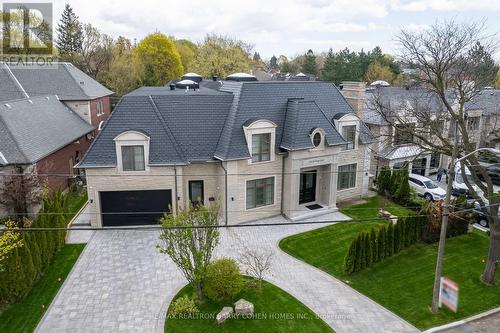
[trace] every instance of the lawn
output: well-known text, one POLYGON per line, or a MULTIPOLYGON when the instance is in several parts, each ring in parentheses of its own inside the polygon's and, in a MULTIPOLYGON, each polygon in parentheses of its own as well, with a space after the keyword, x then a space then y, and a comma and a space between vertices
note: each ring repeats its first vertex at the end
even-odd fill
POLYGON ((76 245, 65 245, 60 252, 54 256, 44 275, 37 281, 28 295, 18 303, 12 305, 3 310, 0 314, 0 332, 33 332, 37 325, 60 288, 84 248, 85 244, 78 244, 76 245))
MULTIPOLYGON (((340 211, 354 219, 373 218, 378 217, 378 212, 382 205, 382 198, 378 196, 372 196, 374 197, 365 198, 366 202, 348 207, 341 208, 340 211)), ((395 203, 388 201, 384 208, 392 214, 397 216, 401 216, 414 215, 415 211, 405 208, 395 203)))
MULTIPOLYGON (((234 318, 227 319, 223 324, 217 324, 215 318, 216 314, 225 306, 231 306, 231 302, 218 303, 207 300, 202 304, 198 306, 202 318, 191 319, 171 318, 166 320, 165 327, 165 331, 170 333, 199 332, 237 332, 241 333, 250 332, 332 332, 332 329, 303 304, 293 297, 284 291, 270 283, 264 282, 261 290, 255 287, 247 287, 234 299, 237 300, 243 298, 254 304, 255 314, 256 318, 252 319, 234 318), (284 318, 285 314, 290 317, 284 318)), ((186 295, 193 295, 194 289, 188 285, 179 292, 177 298, 186 295)))
MULTIPOLYGON (((488 243, 487 235, 478 231, 465 235, 447 240, 444 267, 444 275, 457 282, 460 286, 458 311, 456 314, 444 308, 436 315, 431 314, 428 308, 432 297, 432 289, 437 249, 437 244, 430 245, 422 243, 414 245, 366 270, 347 276, 342 272, 343 261, 350 240, 361 230, 366 230, 383 222, 371 221, 373 222, 362 222, 342 223, 318 229, 286 238, 280 242, 280 247, 286 252, 346 282, 351 286, 384 306, 421 329, 427 328, 450 322, 482 312, 500 305, 500 284, 493 287, 487 287, 478 280, 484 266, 484 260, 487 253, 488 243)), ((355 206, 342 210, 354 217, 375 217, 362 210, 354 210, 355 206)), ((367 209, 371 206, 367 203, 367 209)))
POLYGON ((67 208, 67 213, 66 215, 68 223, 74 217, 87 201, 88 197, 87 192, 85 192, 81 194, 75 191, 71 191, 66 195, 68 195, 67 208))

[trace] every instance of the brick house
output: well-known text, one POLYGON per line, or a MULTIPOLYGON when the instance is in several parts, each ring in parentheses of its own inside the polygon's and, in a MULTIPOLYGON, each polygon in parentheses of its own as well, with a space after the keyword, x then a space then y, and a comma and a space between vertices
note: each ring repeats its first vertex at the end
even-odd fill
POLYGON ((174 211, 191 203, 207 203, 220 199, 222 223, 235 224, 281 214, 293 220, 324 214, 337 209, 337 202, 363 196, 368 191, 371 133, 332 83, 308 81, 272 81, 260 82, 248 74, 231 76, 211 89, 196 75, 189 81, 183 80, 166 87, 143 87, 122 98, 78 167, 85 169, 93 226, 106 226, 148 224, 156 224, 163 211, 174 211))

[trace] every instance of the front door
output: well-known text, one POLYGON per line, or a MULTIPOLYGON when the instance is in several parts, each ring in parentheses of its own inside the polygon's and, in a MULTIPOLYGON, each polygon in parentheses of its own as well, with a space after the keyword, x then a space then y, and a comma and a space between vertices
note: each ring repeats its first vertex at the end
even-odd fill
POLYGON ((188 182, 189 190, 189 201, 190 199, 192 205, 195 206, 199 205, 199 204, 203 205, 204 203, 204 184, 202 180, 193 180, 195 181, 190 181, 188 182))
POLYGON ((299 204, 301 204, 316 201, 316 182, 317 174, 316 170, 308 171, 300 174, 300 183, 299 204))

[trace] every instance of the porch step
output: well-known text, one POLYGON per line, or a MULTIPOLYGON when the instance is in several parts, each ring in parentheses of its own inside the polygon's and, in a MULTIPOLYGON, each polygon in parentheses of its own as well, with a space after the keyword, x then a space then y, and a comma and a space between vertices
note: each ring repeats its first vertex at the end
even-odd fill
POLYGON ((299 221, 323 215, 336 212, 338 211, 338 207, 331 208, 325 207, 323 208, 314 210, 297 212, 292 216, 289 217, 290 220, 296 222, 294 221, 299 221))

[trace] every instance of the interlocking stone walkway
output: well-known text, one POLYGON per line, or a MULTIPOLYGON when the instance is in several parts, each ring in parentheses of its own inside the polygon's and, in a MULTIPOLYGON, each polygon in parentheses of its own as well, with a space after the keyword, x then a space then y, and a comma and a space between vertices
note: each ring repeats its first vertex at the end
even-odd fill
MULTIPOLYGON (((96 232, 37 329, 38 332, 163 332, 164 316, 169 303, 179 289, 186 283, 180 272, 167 256, 159 254, 155 247, 158 236, 158 231, 125 231, 114 230, 96 232)), ((265 226, 258 228, 237 228, 221 230, 221 242, 215 256, 230 256, 236 258, 247 248, 253 248, 274 253, 272 268, 266 279, 290 293, 318 314, 337 332, 418 332, 415 328, 384 308, 327 274, 284 253, 278 247, 279 240, 287 236, 323 226, 318 224, 287 226, 265 226)), ((342 220, 348 218, 338 212, 322 217, 326 220, 342 220)), ((283 217, 274 217, 260 222, 284 222, 283 217)))

